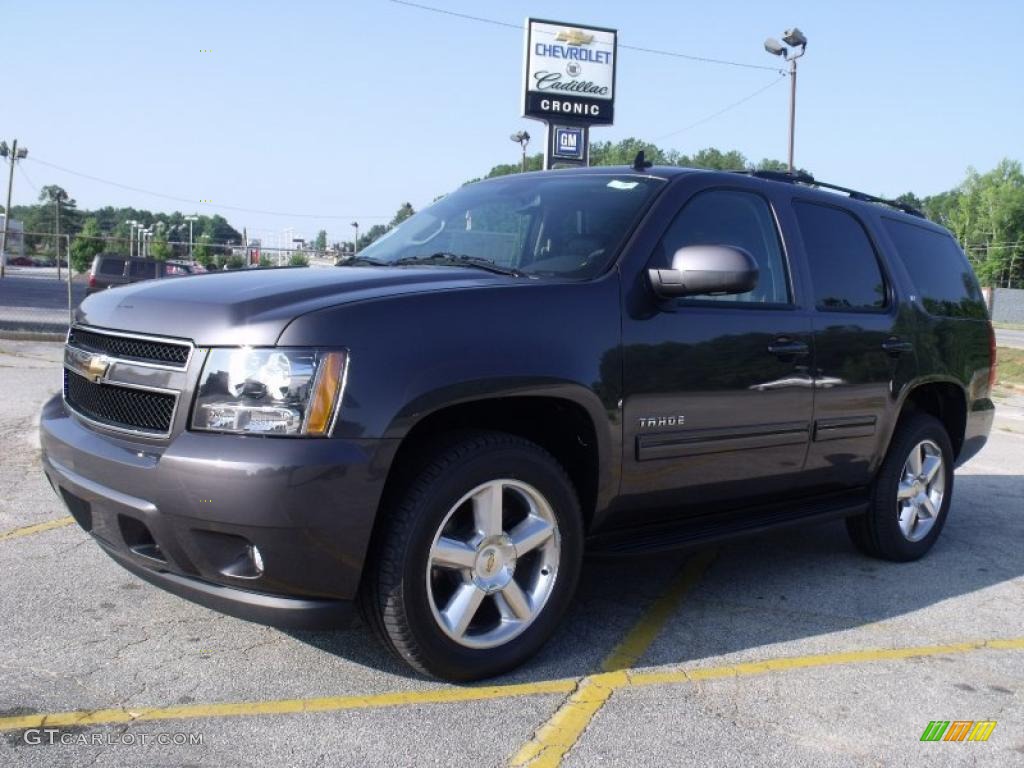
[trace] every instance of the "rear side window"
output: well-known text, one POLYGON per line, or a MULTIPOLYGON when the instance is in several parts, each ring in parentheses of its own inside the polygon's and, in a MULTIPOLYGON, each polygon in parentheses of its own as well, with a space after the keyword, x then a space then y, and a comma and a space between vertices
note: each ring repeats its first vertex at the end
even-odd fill
POLYGON ((796 201, 794 207, 811 273, 816 306, 820 309, 837 311, 854 310, 879 310, 885 308, 887 292, 886 284, 873 246, 863 226, 852 214, 835 207, 796 201))
POLYGON ((775 221, 767 203, 761 196, 748 192, 724 189, 703 191, 694 196, 676 216, 662 240, 654 263, 668 266, 675 252, 682 247, 694 245, 728 245, 743 248, 753 256, 759 267, 758 283, 752 291, 743 294, 719 296, 711 295, 697 297, 702 301, 743 302, 786 304, 790 301, 788 279, 775 221))
POLYGON ((953 317, 987 318, 985 304, 975 276, 964 254, 950 235, 892 219, 884 218, 884 226, 895 244, 898 255, 908 272, 927 312, 933 315, 953 317))
POLYGON ((156 265, 154 262, 132 261, 130 264, 129 277, 143 279, 156 278, 156 265))
POLYGON ((101 259, 99 265, 99 274, 111 276, 119 276, 123 274, 124 268, 124 261, 120 259, 101 259))

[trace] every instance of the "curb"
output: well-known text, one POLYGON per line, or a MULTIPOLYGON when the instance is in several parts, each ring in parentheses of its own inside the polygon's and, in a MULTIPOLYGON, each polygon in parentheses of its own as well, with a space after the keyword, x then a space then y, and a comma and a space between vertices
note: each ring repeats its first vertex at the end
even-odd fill
POLYGON ((62 342, 66 340, 68 329, 67 324, 51 323, 28 323, 13 321, 0 321, 0 339, 15 340, 56 341, 62 342))

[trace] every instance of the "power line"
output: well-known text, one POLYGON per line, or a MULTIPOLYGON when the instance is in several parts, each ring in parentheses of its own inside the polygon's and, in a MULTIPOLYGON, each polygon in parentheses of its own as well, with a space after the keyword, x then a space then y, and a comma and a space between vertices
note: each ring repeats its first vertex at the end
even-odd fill
POLYGON ((788 74, 784 74, 767 85, 760 88, 737 101, 732 103, 725 107, 684 127, 653 139, 653 141, 659 141, 682 133, 705 123, 747 102, 776 85, 787 78, 788 74))
POLYGON ((291 218, 330 219, 344 220, 351 219, 390 219, 390 216, 357 214, 343 215, 292 213, 247 208, 222 204, 202 203, 192 198, 185 198, 128 185, 70 169, 33 156, 26 159, 68 174, 127 190, 194 206, 201 205, 216 209, 255 214, 291 218))
MULTIPOLYGON (((779 71, 777 67, 739 62, 699 56, 678 52, 633 45, 619 44, 620 48, 651 54, 704 63, 725 65, 743 68, 773 71, 779 71)), ((489 18, 454 11, 405 0, 389 0, 393 3, 426 11, 459 18, 470 21, 523 31, 521 25, 511 23, 489 18)))

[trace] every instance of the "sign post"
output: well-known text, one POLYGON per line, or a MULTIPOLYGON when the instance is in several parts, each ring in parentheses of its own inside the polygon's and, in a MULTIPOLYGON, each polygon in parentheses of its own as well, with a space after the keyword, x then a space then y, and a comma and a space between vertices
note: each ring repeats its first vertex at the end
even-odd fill
POLYGON ((523 116, 544 121, 547 127, 544 168, 549 169, 558 165, 584 166, 589 164, 589 129, 591 125, 612 125, 614 116, 615 79, 617 59, 617 31, 612 29, 575 25, 531 18, 526 21, 524 63, 523 116))

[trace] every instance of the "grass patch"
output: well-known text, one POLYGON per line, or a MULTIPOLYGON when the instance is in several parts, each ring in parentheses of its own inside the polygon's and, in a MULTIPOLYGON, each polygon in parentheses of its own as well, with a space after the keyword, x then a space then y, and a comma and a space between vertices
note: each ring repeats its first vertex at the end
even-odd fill
POLYGON ((997 375, 999 383, 1024 386, 1024 350, 1005 347, 997 347, 998 371, 997 375))

